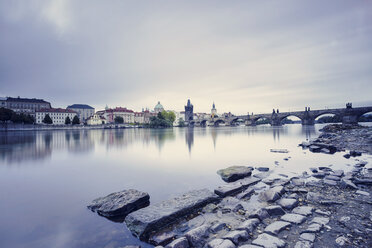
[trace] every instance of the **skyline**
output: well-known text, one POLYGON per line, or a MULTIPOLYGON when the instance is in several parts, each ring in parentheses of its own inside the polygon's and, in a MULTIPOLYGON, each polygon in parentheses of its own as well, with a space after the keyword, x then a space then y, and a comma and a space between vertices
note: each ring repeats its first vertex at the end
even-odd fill
POLYGON ((307 105, 313 109, 344 107, 346 102, 353 102, 354 106, 372 104, 369 96, 372 89, 371 79, 372 49, 372 2, 335 1, 303 3, 292 1, 277 2, 241 1, 230 3, 215 1, 207 1, 200 3, 196 1, 178 2, 171 1, 134 3, 127 1, 112 1, 108 2, 55 0, 49 1, 16 1, 0 0, 0 28, 4 35, 0 42, 0 96, 42 98, 52 103, 56 107, 63 107, 76 103, 90 104, 98 110, 104 108, 106 104, 111 107, 122 106, 138 111, 147 107, 151 109, 159 100, 166 109, 181 111, 189 98, 193 104, 196 112, 209 112, 214 101, 219 113, 230 112, 237 114, 270 112, 274 108, 283 111, 303 110, 307 105))

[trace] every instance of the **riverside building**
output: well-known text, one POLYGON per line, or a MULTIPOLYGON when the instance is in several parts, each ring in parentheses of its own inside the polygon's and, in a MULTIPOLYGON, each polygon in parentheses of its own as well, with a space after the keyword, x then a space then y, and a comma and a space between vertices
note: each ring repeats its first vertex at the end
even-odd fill
POLYGON ((69 117, 71 122, 72 122, 73 118, 78 114, 76 112, 70 109, 55 108, 52 108, 48 109, 41 109, 36 111, 35 122, 37 124, 43 124, 43 121, 46 115, 48 114, 52 120, 54 125, 64 125, 65 123, 66 118, 69 117))

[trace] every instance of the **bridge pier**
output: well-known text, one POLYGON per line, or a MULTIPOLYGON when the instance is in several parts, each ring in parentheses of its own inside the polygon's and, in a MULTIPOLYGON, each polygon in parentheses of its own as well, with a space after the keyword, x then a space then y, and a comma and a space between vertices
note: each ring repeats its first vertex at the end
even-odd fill
POLYGON ((314 118, 309 117, 305 118, 301 120, 303 126, 304 125, 314 125, 315 123, 315 118, 314 118))
POLYGON ((347 125, 359 124, 358 123, 358 117, 359 116, 355 115, 347 114, 349 115, 344 115, 342 118, 342 124, 347 125))
POLYGON ((271 119, 271 126, 282 126, 281 120, 278 118, 275 118, 271 119))

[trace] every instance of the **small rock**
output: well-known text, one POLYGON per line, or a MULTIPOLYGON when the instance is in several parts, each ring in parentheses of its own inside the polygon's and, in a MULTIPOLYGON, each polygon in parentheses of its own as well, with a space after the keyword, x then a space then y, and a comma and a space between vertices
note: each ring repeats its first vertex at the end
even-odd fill
POLYGON ((342 236, 338 237, 335 241, 339 246, 344 246, 347 241, 348 243, 348 239, 346 237, 342 236))
POLYGON ((288 222, 282 221, 275 221, 266 227, 264 231, 269 234, 276 235, 280 232, 286 228, 291 226, 292 225, 288 222))
POLYGON ((360 190, 358 190, 354 193, 361 195, 367 196, 371 196, 370 195, 368 192, 360 190))
POLYGON ((279 153, 287 153, 290 152, 286 149, 270 149, 270 152, 279 153))
POLYGON ((331 175, 329 175, 325 177, 324 180, 327 180, 340 181, 340 177, 331 175))
POLYGON ((315 239, 315 234, 311 233, 304 233, 300 235, 300 239, 302 239, 304 241, 308 241, 313 243, 315 239))
POLYGON ((238 228, 236 229, 241 230, 245 230, 249 233, 253 232, 253 231, 260 222, 261 221, 257 218, 252 218, 254 219, 249 219, 240 224, 238 228))
POLYGON ((309 168, 311 172, 316 173, 318 172, 317 168, 311 167, 309 168))
POLYGON ((317 210, 314 212, 321 215, 330 216, 331 214, 331 212, 327 211, 317 210))
POLYGON ((199 227, 193 229, 187 232, 185 235, 189 243, 192 247, 200 248, 204 246, 205 239, 208 235, 208 232, 209 226, 206 224, 199 227))
POLYGON ((252 244, 265 247, 266 248, 268 248, 285 247, 286 243, 282 240, 274 236, 264 233, 265 234, 260 234, 256 239, 252 241, 252 244))
POLYGON ((311 248, 313 247, 313 243, 312 243, 308 241, 299 241, 295 244, 294 248, 311 248))
POLYGON ((284 198, 280 199, 277 203, 281 206, 286 209, 292 209, 298 205, 298 203, 297 199, 287 198, 284 198))
POLYGON ((345 178, 341 179, 340 184, 342 188, 358 189, 358 188, 351 180, 343 179, 345 178))
POLYGON ((335 170, 333 173, 334 176, 341 177, 344 175, 344 171, 342 170, 335 170))
POLYGON ((328 224, 328 223, 330 219, 326 217, 314 217, 312 221, 310 222, 311 224, 314 223, 322 225, 324 225, 328 224))
POLYGON ((283 186, 278 186, 271 188, 260 194, 260 199, 264 201, 273 202, 279 199, 284 192, 284 190, 283 186))
POLYGON ((247 241, 249 238, 249 234, 244 230, 236 230, 228 233, 222 238, 227 239, 228 239, 232 241, 235 245, 237 245, 241 242, 247 241))
POLYGON ((219 239, 215 239, 211 241, 207 244, 207 247, 210 248, 233 248, 237 247, 233 244, 233 242, 229 240, 219 239))
POLYGON ((323 178, 323 183, 331 186, 337 186, 337 182, 332 180, 324 179, 323 178))
POLYGON ((269 215, 267 211, 263 208, 262 208, 260 209, 259 209, 248 215, 249 218, 257 218, 261 220, 261 221, 269 217, 269 215))
POLYGON ((284 215, 285 213, 285 212, 282 207, 277 205, 275 205, 271 206, 265 207, 266 212, 267 211, 270 216, 277 216, 284 215))
POLYGON ((253 170, 252 167, 242 166, 233 166, 223 169, 217 171, 217 174, 220 175, 223 180, 227 182, 233 182, 246 177, 251 176, 253 170))
POLYGON ((258 167, 257 170, 262 172, 266 172, 270 170, 269 169, 268 167, 258 167))
POLYGON ((254 195, 255 190, 253 188, 249 188, 247 189, 241 193, 240 192, 237 196, 236 194, 236 198, 241 199, 249 198, 253 193, 254 195))
POLYGON ((310 224, 306 230, 302 231, 302 233, 316 233, 320 231, 322 227, 322 225, 314 223, 315 224, 310 224))
POLYGON ((227 225, 226 223, 220 222, 218 223, 217 223, 211 226, 210 229, 211 232, 216 233, 224 229, 227 225))
POLYGON ((314 210, 314 208, 309 206, 301 206, 294 208, 292 212, 293 213, 302 215, 306 216, 311 215, 314 210))
POLYGON ((281 215, 281 220, 296 224, 300 224, 306 220, 306 217, 302 215, 296 214, 286 214, 282 216, 281 215))
POLYGON ((182 238, 179 238, 173 241, 164 248, 188 248, 189 246, 188 240, 184 237, 180 237, 182 238))

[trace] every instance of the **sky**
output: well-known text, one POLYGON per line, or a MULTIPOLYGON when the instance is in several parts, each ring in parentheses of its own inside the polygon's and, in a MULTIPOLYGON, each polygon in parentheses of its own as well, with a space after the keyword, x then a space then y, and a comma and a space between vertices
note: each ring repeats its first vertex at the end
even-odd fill
POLYGON ((235 114, 258 113, 269 113, 274 108, 283 111, 302 110, 307 106, 316 109, 346 106, 345 102, 353 102, 355 106, 372 105, 372 1, 363 0, 269 1, 193 1, 189 1, 61 0, 0 0, 0 96, 14 96, 42 98, 51 102, 53 107, 64 107, 76 103, 88 104, 98 109, 120 106, 140 111, 144 107, 153 108, 159 100, 166 109, 181 111, 189 98, 193 104, 195 112, 209 112, 214 101, 219 113, 230 111, 235 114))

